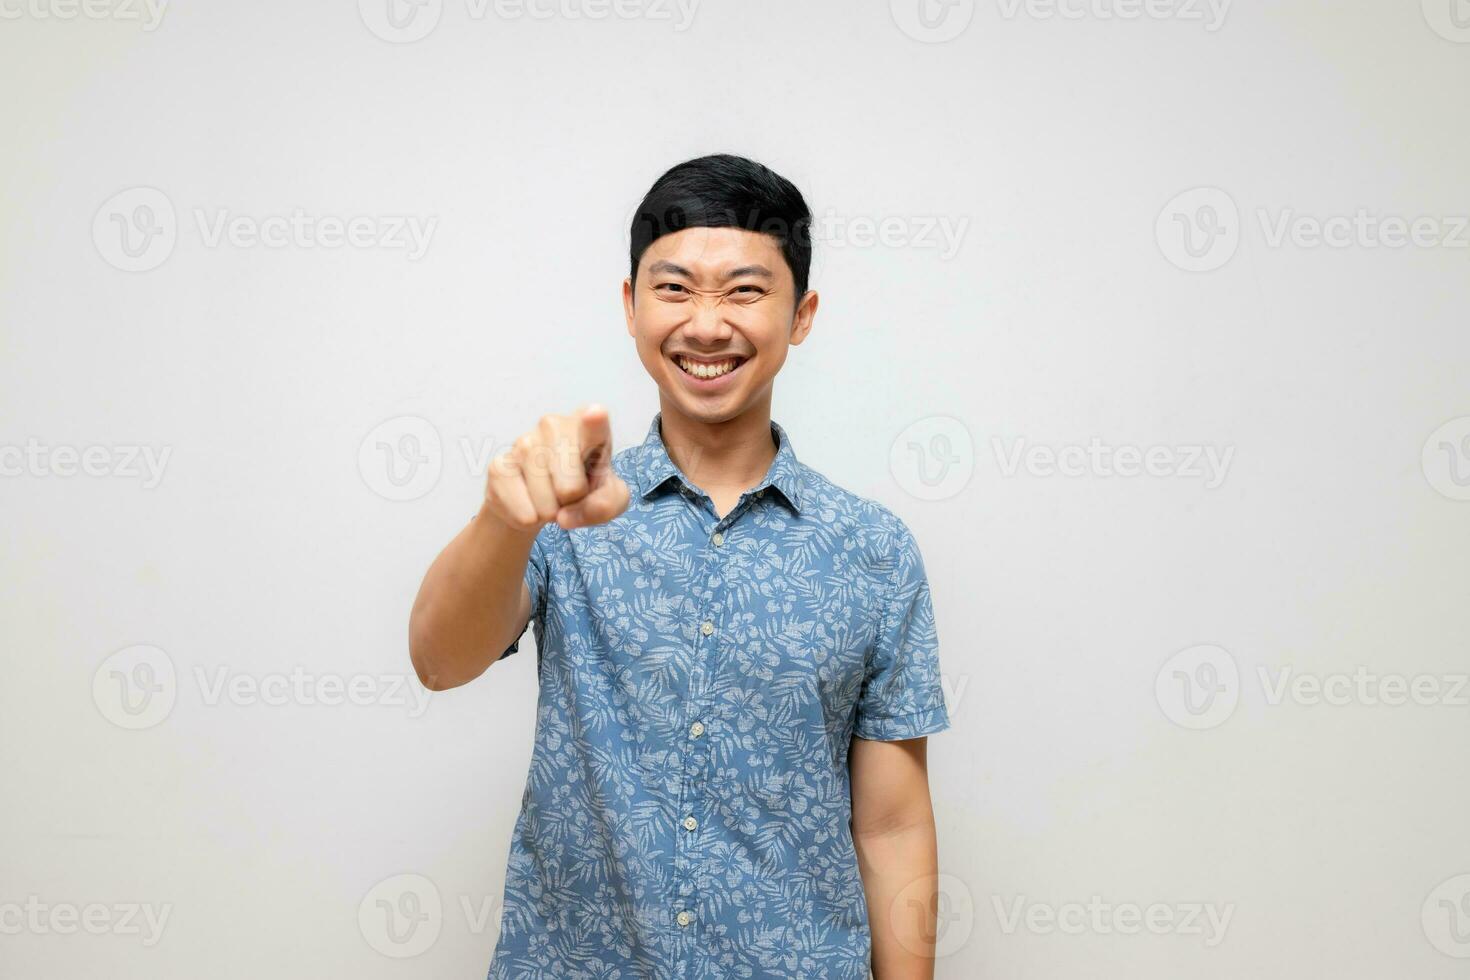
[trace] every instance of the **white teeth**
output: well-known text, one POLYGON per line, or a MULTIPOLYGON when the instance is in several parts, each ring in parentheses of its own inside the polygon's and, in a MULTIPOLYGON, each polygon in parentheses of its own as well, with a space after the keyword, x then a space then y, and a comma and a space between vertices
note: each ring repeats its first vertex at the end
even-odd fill
POLYGON ((708 380, 719 377, 732 371, 737 366, 738 361, 733 359, 707 364, 693 361, 683 357, 676 357, 676 363, 687 373, 699 378, 708 380))

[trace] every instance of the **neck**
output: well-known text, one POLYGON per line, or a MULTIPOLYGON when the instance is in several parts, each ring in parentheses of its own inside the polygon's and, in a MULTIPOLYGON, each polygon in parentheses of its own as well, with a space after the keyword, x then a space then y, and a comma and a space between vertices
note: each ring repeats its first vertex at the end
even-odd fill
POLYGON ((771 427, 769 396, 737 416, 720 422, 707 422, 688 415, 661 397, 660 427, 662 439, 671 459, 688 478, 706 492, 730 488, 744 490, 757 484, 767 473, 777 453, 777 445, 771 427))

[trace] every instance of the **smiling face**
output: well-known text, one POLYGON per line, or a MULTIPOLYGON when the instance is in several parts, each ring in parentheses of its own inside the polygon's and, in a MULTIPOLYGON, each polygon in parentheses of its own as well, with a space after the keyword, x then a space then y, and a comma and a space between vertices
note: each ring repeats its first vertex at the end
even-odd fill
POLYGON ((707 423, 724 422, 769 399, 773 379, 784 363, 789 346, 800 344, 809 333, 819 298, 812 290, 796 301, 794 277, 774 237, 731 227, 693 227, 657 238, 640 257, 636 280, 624 280, 623 294, 628 333, 635 338, 640 359, 661 390, 663 404, 696 420, 707 423))

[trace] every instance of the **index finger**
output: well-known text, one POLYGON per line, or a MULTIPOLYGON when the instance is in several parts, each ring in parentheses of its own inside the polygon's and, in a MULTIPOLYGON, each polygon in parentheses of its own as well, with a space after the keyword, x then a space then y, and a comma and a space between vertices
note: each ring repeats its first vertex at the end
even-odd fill
POLYGON ((607 409, 599 404, 594 403, 581 411, 579 418, 579 449, 584 465, 589 472, 598 468, 606 462, 610 455, 611 437, 609 417, 607 409))

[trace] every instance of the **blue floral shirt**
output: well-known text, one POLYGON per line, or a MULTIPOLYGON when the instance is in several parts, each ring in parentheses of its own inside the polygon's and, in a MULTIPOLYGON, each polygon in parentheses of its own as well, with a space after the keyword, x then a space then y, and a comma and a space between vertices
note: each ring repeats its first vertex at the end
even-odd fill
POLYGON ((798 461, 783 427, 770 424, 778 450, 766 476, 724 516, 672 461, 662 441, 659 413, 643 443, 615 454, 612 466, 632 492, 628 510, 607 524, 568 531, 551 522, 537 534, 525 575, 534 610, 539 692, 534 751, 510 847, 500 933, 488 977, 604 980, 796 977, 868 978, 871 930, 850 827, 849 747, 852 736, 890 741, 928 735, 950 726, 941 686, 930 592, 919 549, 907 526, 883 505, 844 490, 798 461))

